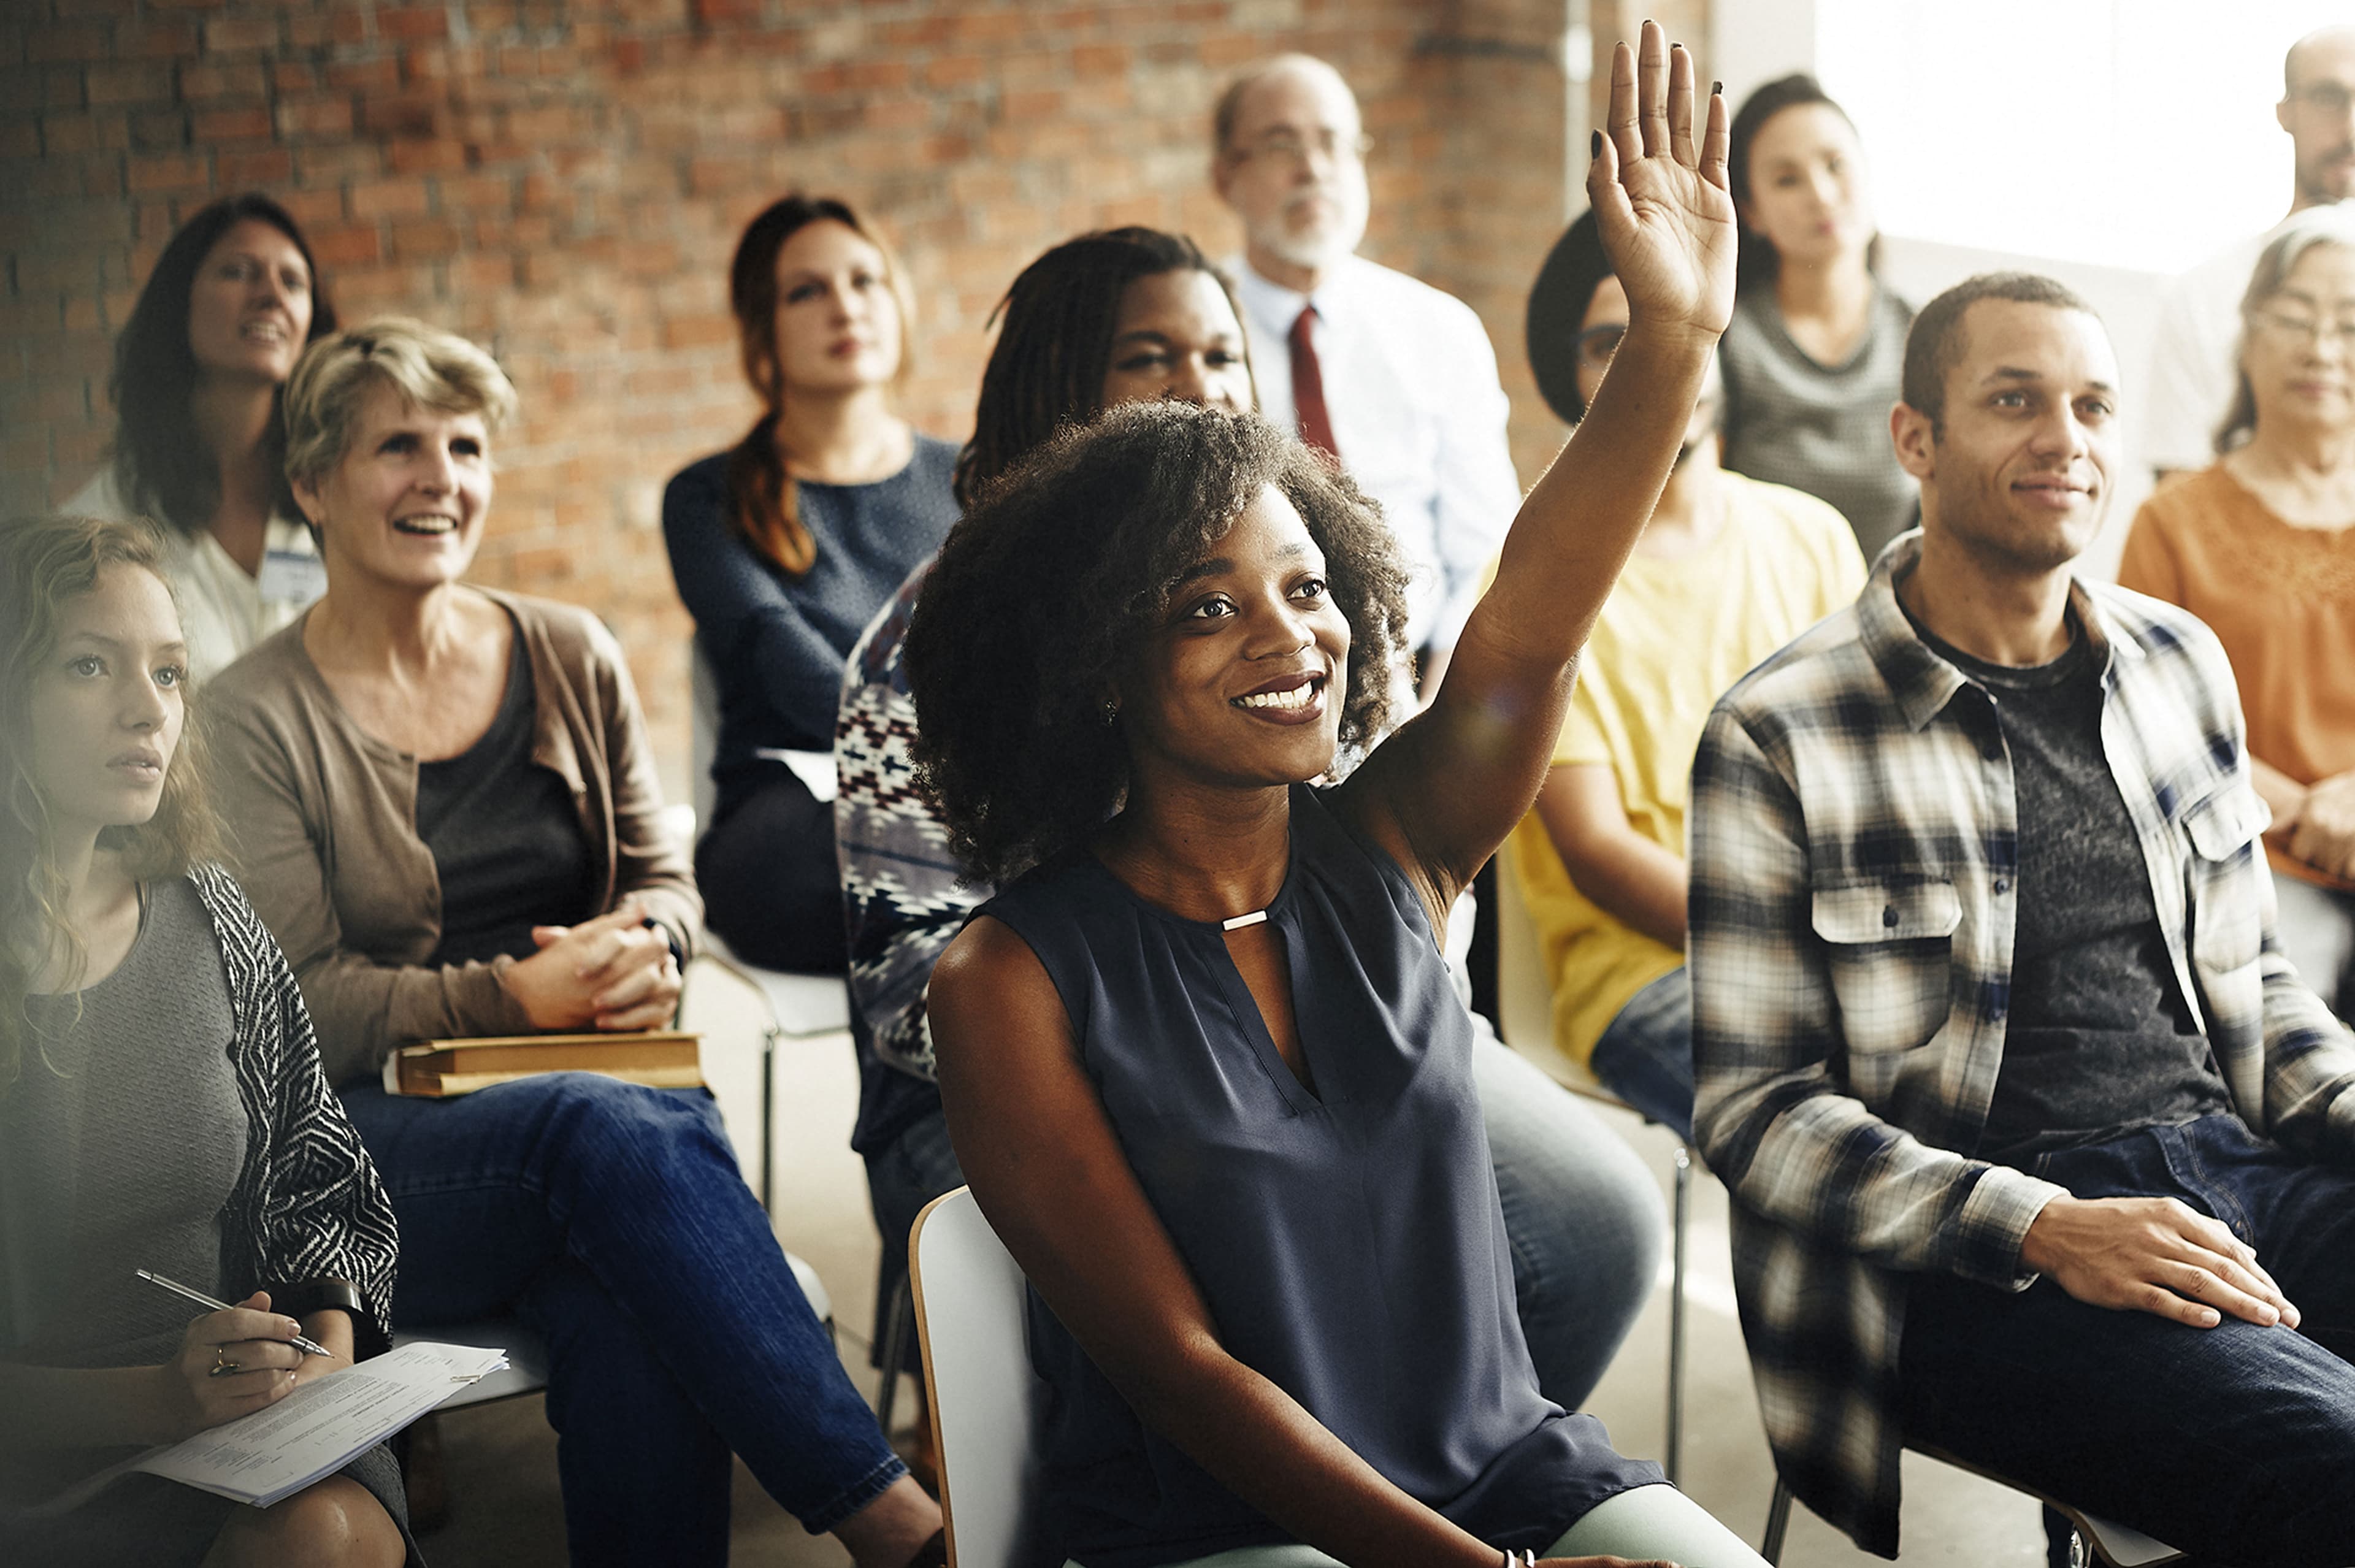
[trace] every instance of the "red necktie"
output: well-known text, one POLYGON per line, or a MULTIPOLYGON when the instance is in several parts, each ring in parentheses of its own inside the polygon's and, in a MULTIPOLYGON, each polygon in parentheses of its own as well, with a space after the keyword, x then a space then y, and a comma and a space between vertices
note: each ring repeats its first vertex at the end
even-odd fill
POLYGON ((1294 398, 1301 439, 1313 447, 1320 449, 1338 462, 1338 455, 1326 403, 1319 361, 1313 343, 1312 331, 1317 313, 1313 304, 1303 308, 1288 334, 1294 398))

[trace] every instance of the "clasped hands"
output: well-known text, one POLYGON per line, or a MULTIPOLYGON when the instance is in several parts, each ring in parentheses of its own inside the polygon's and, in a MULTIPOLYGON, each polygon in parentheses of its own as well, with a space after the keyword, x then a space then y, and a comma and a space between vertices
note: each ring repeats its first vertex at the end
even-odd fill
POLYGON ((2306 789, 2293 812, 2282 814, 2267 835, 2269 840, 2303 863, 2344 880, 2355 881, 2355 772, 2323 778, 2306 789))
POLYGON ((2259 1263, 2255 1252, 2222 1224, 2173 1198, 2117 1198, 2084 1200, 2065 1196, 2051 1200, 2032 1222, 2021 1246, 2022 1264, 2049 1276, 2073 1298, 2101 1307, 2143 1311, 2195 1328, 2214 1328, 2228 1315, 2264 1327, 2297 1328, 2301 1315, 2259 1263))
POLYGON ((622 1031, 653 1029, 666 1025, 676 1010, 684 983, 666 933, 645 915, 635 897, 628 897, 605 914, 575 926, 536 926, 531 933, 540 951, 509 966, 501 977, 506 989, 523 1008, 534 1027, 542 1030, 594 1029, 622 1031))

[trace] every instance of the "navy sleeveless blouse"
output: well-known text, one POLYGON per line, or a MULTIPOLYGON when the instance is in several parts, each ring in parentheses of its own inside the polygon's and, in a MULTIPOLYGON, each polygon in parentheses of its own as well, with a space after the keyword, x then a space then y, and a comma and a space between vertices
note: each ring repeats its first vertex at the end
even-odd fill
MULTIPOLYGON (((1292 865, 1267 917, 1287 957, 1298 1029, 1317 1092, 1305 1088, 1284 1062, 1215 923, 1189 921, 1153 906, 1084 851, 1042 865, 981 907, 1028 944, 1059 990, 1091 1076, 1132 1168, 1202 1292, 1228 1351, 1276 1383, 1389 1480, 1488 1542, 1543 1552, 1592 1507, 1616 1492, 1664 1479, 1656 1466, 1618 1456, 1593 1416, 1567 1413, 1541 1395, 1516 1313, 1508 1248, 1472 1068, 1473 1033, 1413 886, 1388 854, 1352 834, 1306 785, 1292 795, 1292 865)), ((1033 1291, 1028 1326, 1031 1360, 1050 1392, 1042 1438, 1047 1545, 1090 1568, 1144 1568, 1289 1537, 1140 1420, 1033 1291)))

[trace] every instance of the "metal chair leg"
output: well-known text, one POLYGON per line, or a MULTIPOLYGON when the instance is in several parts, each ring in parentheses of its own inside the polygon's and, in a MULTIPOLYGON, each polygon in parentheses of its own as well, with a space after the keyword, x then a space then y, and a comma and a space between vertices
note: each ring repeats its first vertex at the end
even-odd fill
POLYGON ((1785 1540, 1794 1494, 1778 1474, 1760 1554, 1768 1564, 1779 1564, 1785 1540))
POLYGON ((878 1426, 888 1437, 890 1434, 908 1341, 914 1329, 914 1311, 909 1277, 903 1274, 893 1287, 880 1360, 880 1377, 877 1406, 878 1426))
POLYGON ((773 1125, 777 1049, 783 1031, 773 1024, 763 1036, 762 1053, 762 1082, 760 1127, 761 1150, 759 1200, 763 1211, 773 1215, 773 1125))
POLYGON ((1692 1164, 1689 1149, 1680 1142, 1676 1149, 1672 1222, 1672 1275, 1664 1471, 1671 1486, 1679 1480, 1686 1368, 1688 1238, 1692 1164))

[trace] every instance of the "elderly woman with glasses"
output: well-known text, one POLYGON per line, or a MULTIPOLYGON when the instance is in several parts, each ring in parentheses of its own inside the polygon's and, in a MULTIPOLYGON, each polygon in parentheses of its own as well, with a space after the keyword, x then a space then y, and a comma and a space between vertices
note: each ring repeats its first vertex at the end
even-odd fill
POLYGON ((681 850, 666 834, 644 725, 619 646, 588 613, 465 583, 493 498, 492 440, 517 400, 499 366, 472 344, 415 322, 388 318, 320 341, 295 368, 286 400, 291 487, 321 539, 327 592, 310 612, 235 665, 218 683, 228 816, 245 887, 286 953, 314 1019, 328 1073, 384 1178, 402 1234, 397 1314, 427 1325, 514 1312, 545 1334, 570 1547, 575 1563, 725 1563, 732 1451, 807 1529, 837 1532, 861 1568, 903 1568, 939 1530, 939 1513, 891 1453, 845 1373, 737 1167, 710 1097, 581 1073, 543 1074, 443 1101, 388 1095, 377 1079, 389 1051, 416 1038, 647 1028, 671 1017, 701 912, 681 850))
POLYGON ((2274 816, 2266 838, 2279 901, 2278 938, 2305 979, 2344 1017, 2355 1000, 2355 212, 2324 208, 2304 217, 2263 251, 2243 300, 2238 391, 2215 441, 2220 458, 2211 467, 2166 480, 2137 515, 2120 568, 2120 583, 2182 605, 2218 633, 2240 682, 2254 781, 2274 816))

